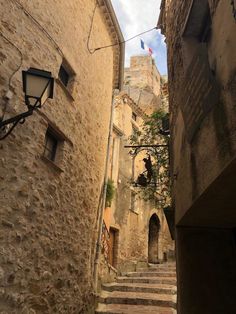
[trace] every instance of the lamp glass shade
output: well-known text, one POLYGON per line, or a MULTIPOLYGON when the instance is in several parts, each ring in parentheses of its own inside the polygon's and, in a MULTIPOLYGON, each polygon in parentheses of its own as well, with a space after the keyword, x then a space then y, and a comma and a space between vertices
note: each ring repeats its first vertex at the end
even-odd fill
POLYGON ((38 101, 41 106, 46 100, 48 99, 46 98, 52 98, 53 96, 53 79, 50 72, 45 71, 31 68, 27 71, 23 71, 23 89, 29 105, 34 106, 38 101))

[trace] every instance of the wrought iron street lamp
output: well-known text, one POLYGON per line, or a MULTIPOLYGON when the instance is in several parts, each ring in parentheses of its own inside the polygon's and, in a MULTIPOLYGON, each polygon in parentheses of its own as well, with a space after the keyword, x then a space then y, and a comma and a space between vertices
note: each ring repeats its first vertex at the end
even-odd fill
POLYGON ((51 72, 49 72, 32 68, 31 68, 27 71, 22 71, 23 83, 23 90, 25 94, 25 101, 28 108, 37 108, 42 106, 48 98, 53 98, 53 86, 54 80, 51 75, 51 72))
POLYGON ((0 139, 1 141, 8 136, 12 131, 18 123, 24 124, 25 118, 33 114, 34 110, 41 107, 45 102, 49 98, 53 98, 54 79, 51 74, 51 72, 41 70, 30 67, 28 71, 22 71, 23 85, 23 90, 25 94, 25 105, 27 106, 28 110, 14 117, 4 120, 0 121, 0 130, 4 135, 0 139))

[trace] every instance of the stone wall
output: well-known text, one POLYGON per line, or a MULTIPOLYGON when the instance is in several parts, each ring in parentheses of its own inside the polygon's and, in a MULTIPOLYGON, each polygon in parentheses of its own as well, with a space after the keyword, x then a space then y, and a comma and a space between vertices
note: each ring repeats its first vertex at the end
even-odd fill
POLYGON ((113 223, 116 228, 120 230, 120 243, 122 243, 119 248, 118 264, 120 270, 135 270, 137 267, 147 265, 148 259, 148 247, 149 223, 153 214, 157 215, 160 223, 160 228, 158 238, 158 261, 163 261, 170 251, 174 252, 174 243, 171 238, 164 214, 163 209, 159 207, 151 202, 142 200, 139 189, 132 186, 131 182, 136 180, 139 174, 145 170, 143 160, 147 156, 145 152, 140 153, 135 159, 134 164, 131 156, 128 154, 129 150, 123 146, 130 145, 129 137, 132 135, 132 126, 135 126, 138 130, 142 132, 142 126, 146 116, 161 108, 168 111, 168 99, 167 95, 162 94, 162 88, 167 82, 166 78, 161 78, 160 74, 151 56, 131 56, 130 67, 125 69, 125 78, 124 89, 127 94, 128 104, 118 104, 115 114, 119 113, 119 118, 116 123, 124 124, 122 129, 125 134, 121 137, 119 164, 119 183, 117 187, 117 191, 116 202, 113 209, 113 223), (132 122, 132 111, 136 112, 133 103, 142 111, 137 116, 137 123, 132 122), (123 116, 118 112, 123 111, 123 116))
MULTIPOLYGON (((73 0, 44 1, 42 5, 37 1, 8 1, 0 0, 0 32, 13 43, 11 44, 0 35, 0 93, 2 98, 8 88, 8 80, 19 65, 20 71, 16 72, 11 81, 13 96, 7 107, 6 118, 24 110, 22 88, 21 70, 34 67, 50 71, 56 79, 63 59, 68 64, 75 74, 68 90, 57 78, 55 85, 54 99, 47 102, 43 108, 27 119, 23 125, 18 125, 10 136, 0 143, 0 196, 1 200, 0 237, 1 244, 0 253, 0 313, 86 313, 93 304, 93 295, 92 278, 95 236, 94 229, 99 195, 103 177, 112 90, 114 49, 100 50, 91 56, 86 47, 95 1, 73 0), (43 158, 45 134, 49 125, 60 137, 60 143, 58 147, 55 162, 43 158), (18 46, 20 53, 13 45, 18 46)), ((90 42, 91 47, 112 43, 111 36, 102 11, 97 7, 90 42)), ((1 97, 1 105, 5 103, 1 97)))
POLYGON ((159 96, 160 92, 160 82, 161 76, 156 66, 154 61, 151 56, 132 56, 130 60, 130 67, 125 69, 125 83, 128 85, 141 88, 147 88, 153 93, 157 96, 159 96))
MULTIPOLYGON (((160 224, 158 239, 156 242, 158 249, 156 256, 156 261, 162 262, 168 256, 169 252, 174 252, 174 244, 171 238, 170 233, 163 210, 151 202, 142 200, 142 194, 138 192, 139 188, 133 186, 133 182, 137 179, 138 175, 145 170, 143 158, 147 156, 145 152, 140 153, 136 158, 133 164, 132 157, 129 153, 130 149, 124 147, 131 144, 129 138, 131 136, 134 128, 137 130, 142 131, 143 122, 146 117, 144 113, 141 109, 126 93, 122 92, 116 101, 114 119, 114 130, 119 130, 119 134, 116 135, 116 141, 119 141, 119 150, 118 152, 112 147, 111 159, 113 160, 112 154, 119 154, 118 163, 110 163, 118 168, 112 167, 110 172, 116 188, 115 198, 112 203, 111 209, 110 228, 114 228, 117 232, 118 242, 116 250, 116 267, 118 272, 133 271, 141 267, 146 267, 148 262, 148 247, 149 225, 150 219, 154 213, 158 217, 160 224), (132 112, 136 114, 136 122, 133 118, 132 112)), ((104 265, 104 261, 102 257, 100 265, 100 277, 101 281, 110 281, 114 278, 108 263, 104 265)))
MULTIPOLYGON (((178 293, 178 313, 182 314, 233 313, 236 307, 234 292, 236 288, 236 246, 235 237, 236 215, 235 179, 236 173, 236 152, 235 129, 236 115, 235 108, 236 96, 235 92, 236 64, 236 43, 235 39, 236 25, 232 10, 231 2, 226 0, 218 1, 187 1, 168 1, 167 11, 163 14, 165 21, 164 30, 167 38, 171 127, 171 163, 173 183, 173 199, 175 207, 177 271, 178 293)), ((159 25, 163 24, 161 19, 159 25)))
POLYGON ((145 114, 150 115, 154 111, 161 106, 161 76, 156 66, 154 61, 151 56, 144 56, 135 56, 131 57, 130 64, 130 68, 125 68, 124 77, 124 88, 127 93, 134 101, 145 113, 145 114))
POLYGON ((234 158, 236 150, 235 133, 235 111, 234 107, 235 99, 235 63, 236 44, 233 35, 235 31, 235 22, 232 12, 232 7, 228 1, 209 1, 212 23, 211 36, 206 48, 202 49, 201 63, 205 64, 204 69, 190 62, 198 59, 192 57, 199 47, 199 43, 182 36, 188 15, 189 8, 186 1, 172 1, 167 12, 168 20, 166 32, 168 47, 169 86, 171 115, 172 135, 173 142, 172 147, 172 173, 175 177, 174 184, 174 196, 176 207, 176 218, 178 223, 193 203, 221 173, 223 169, 234 158), (193 108, 191 112, 187 113, 183 107, 185 103, 188 108, 193 108), (196 101, 187 103, 189 97, 193 97, 196 101), (222 17, 225 21, 223 30, 221 26, 222 17), (197 76, 204 71, 203 76, 197 76), (208 90, 203 89, 207 86, 208 90))

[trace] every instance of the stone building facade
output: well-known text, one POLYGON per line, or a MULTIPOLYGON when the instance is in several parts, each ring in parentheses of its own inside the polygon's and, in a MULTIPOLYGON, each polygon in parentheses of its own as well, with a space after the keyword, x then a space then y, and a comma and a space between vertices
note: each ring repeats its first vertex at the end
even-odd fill
POLYGON ((173 188, 173 198, 175 210, 178 288, 178 314, 189 314, 234 313, 236 306, 235 294, 236 288, 236 198, 235 194, 236 156, 235 126, 236 118, 235 106, 236 100, 236 40, 235 1, 219 0, 197 1, 163 0, 158 24, 166 36, 168 51, 168 58, 171 136, 172 140, 171 153, 173 188))
POLYGON ((88 313, 93 307, 94 293, 92 276, 94 264, 95 230, 98 201, 103 181, 105 155, 113 89, 120 88, 123 80, 123 45, 93 52, 93 48, 116 43, 123 40, 113 9, 109 0, 95 2, 82 0, 54 1, 0 0, 0 72, 1 118, 11 117, 25 110, 22 88, 21 71, 32 67, 50 71, 55 79, 54 99, 47 102, 44 107, 27 119, 23 125, 18 125, 10 135, 0 143, 0 283, 0 313, 71 313, 88 313), (9 88, 13 93, 13 97, 7 102, 4 97, 9 88))
MULTIPOLYGON (((115 111, 113 129, 113 143, 111 152, 110 177, 113 180, 116 191, 111 208, 105 209, 104 218, 104 231, 108 237, 103 253, 107 256, 107 264, 102 255, 102 264, 100 271, 100 277, 101 281, 113 281, 117 273, 128 271, 134 271, 141 267, 147 267, 148 262, 153 263, 161 263, 169 257, 173 257, 174 251, 174 243, 171 237, 164 213, 162 208, 150 201, 145 201, 140 192, 140 188, 136 187, 134 183, 137 179, 139 174, 143 173, 145 169, 143 158, 147 157, 147 151, 140 152, 135 158, 130 155, 130 148, 124 147, 130 144, 130 138, 134 131, 142 131, 143 124, 147 116, 142 108, 145 109, 152 106, 153 110, 160 108, 158 96, 156 103, 152 102, 150 106, 150 98, 145 99, 149 102, 145 103, 143 98, 142 107, 138 105, 128 93, 128 89, 132 94, 131 88, 131 84, 126 81, 133 82, 132 87, 137 91, 140 87, 138 83, 139 78, 143 83, 146 78, 150 78, 152 73, 158 73, 155 65, 149 56, 137 56, 131 58, 131 68, 125 71, 125 83, 124 90, 117 97, 115 103, 115 111), (146 68, 146 64, 150 65, 149 71, 146 68), (138 73, 137 64, 139 67, 139 75, 138 73), (155 66, 155 72, 152 70, 155 66)), ((154 90, 159 97, 161 92, 160 79, 159 78, 159 87, 154 90)), ((148 92, 153 94, 151 85, 148 92)))

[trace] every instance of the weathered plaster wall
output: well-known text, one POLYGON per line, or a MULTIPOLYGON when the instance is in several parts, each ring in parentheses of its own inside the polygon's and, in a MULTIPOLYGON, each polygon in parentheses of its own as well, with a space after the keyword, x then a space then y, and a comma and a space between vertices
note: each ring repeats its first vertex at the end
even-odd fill
MULTIPOLYGON (((93 248, 95 241, 94 229, 97 206, 103 174, 111 100, 113 73, 113 49, 108 49, 89 55, 86 45, 94 6, 94 1, 51 1, 47 0, 42 3, 32 1, 19 1, 50 34, 57 43, 76 74, 70 96, 57 80, 55 87, 55 95, 53 101, 48 101, 44 108, 25 121, 24 125, 19 125, 10 136, 0 143, 0 196, 1 200, 0 237, 1 244, 0 255, 0 309, 6 313, 85 313, 93 303, 92 272, 93 266, 93 248), (55 165, 41 158, 44 148, 44 140, 48 123, 65 135, 65 141, 60 145, 55 165)), ((6 1, 0 0, 0 31, 20 49, 23 59, 21 70, 35 67, 51 71, 54 77, 58 77, 58 72, 62 61, 62 57, 53 43, 14 0, 6 1)), ((10 76, 20 63, 20 56, 17 50, 0 36, 0 69, 1 97, 8 90, 7 82, 10 76)), ((92 47, 111 43, 109 32, 102 12, 97 8, 90 43, 92 47)), ((18 71, 12 80, 13 97, 8 106, 8 116, 24 111, 22 90, 21 71, 18 71)))

